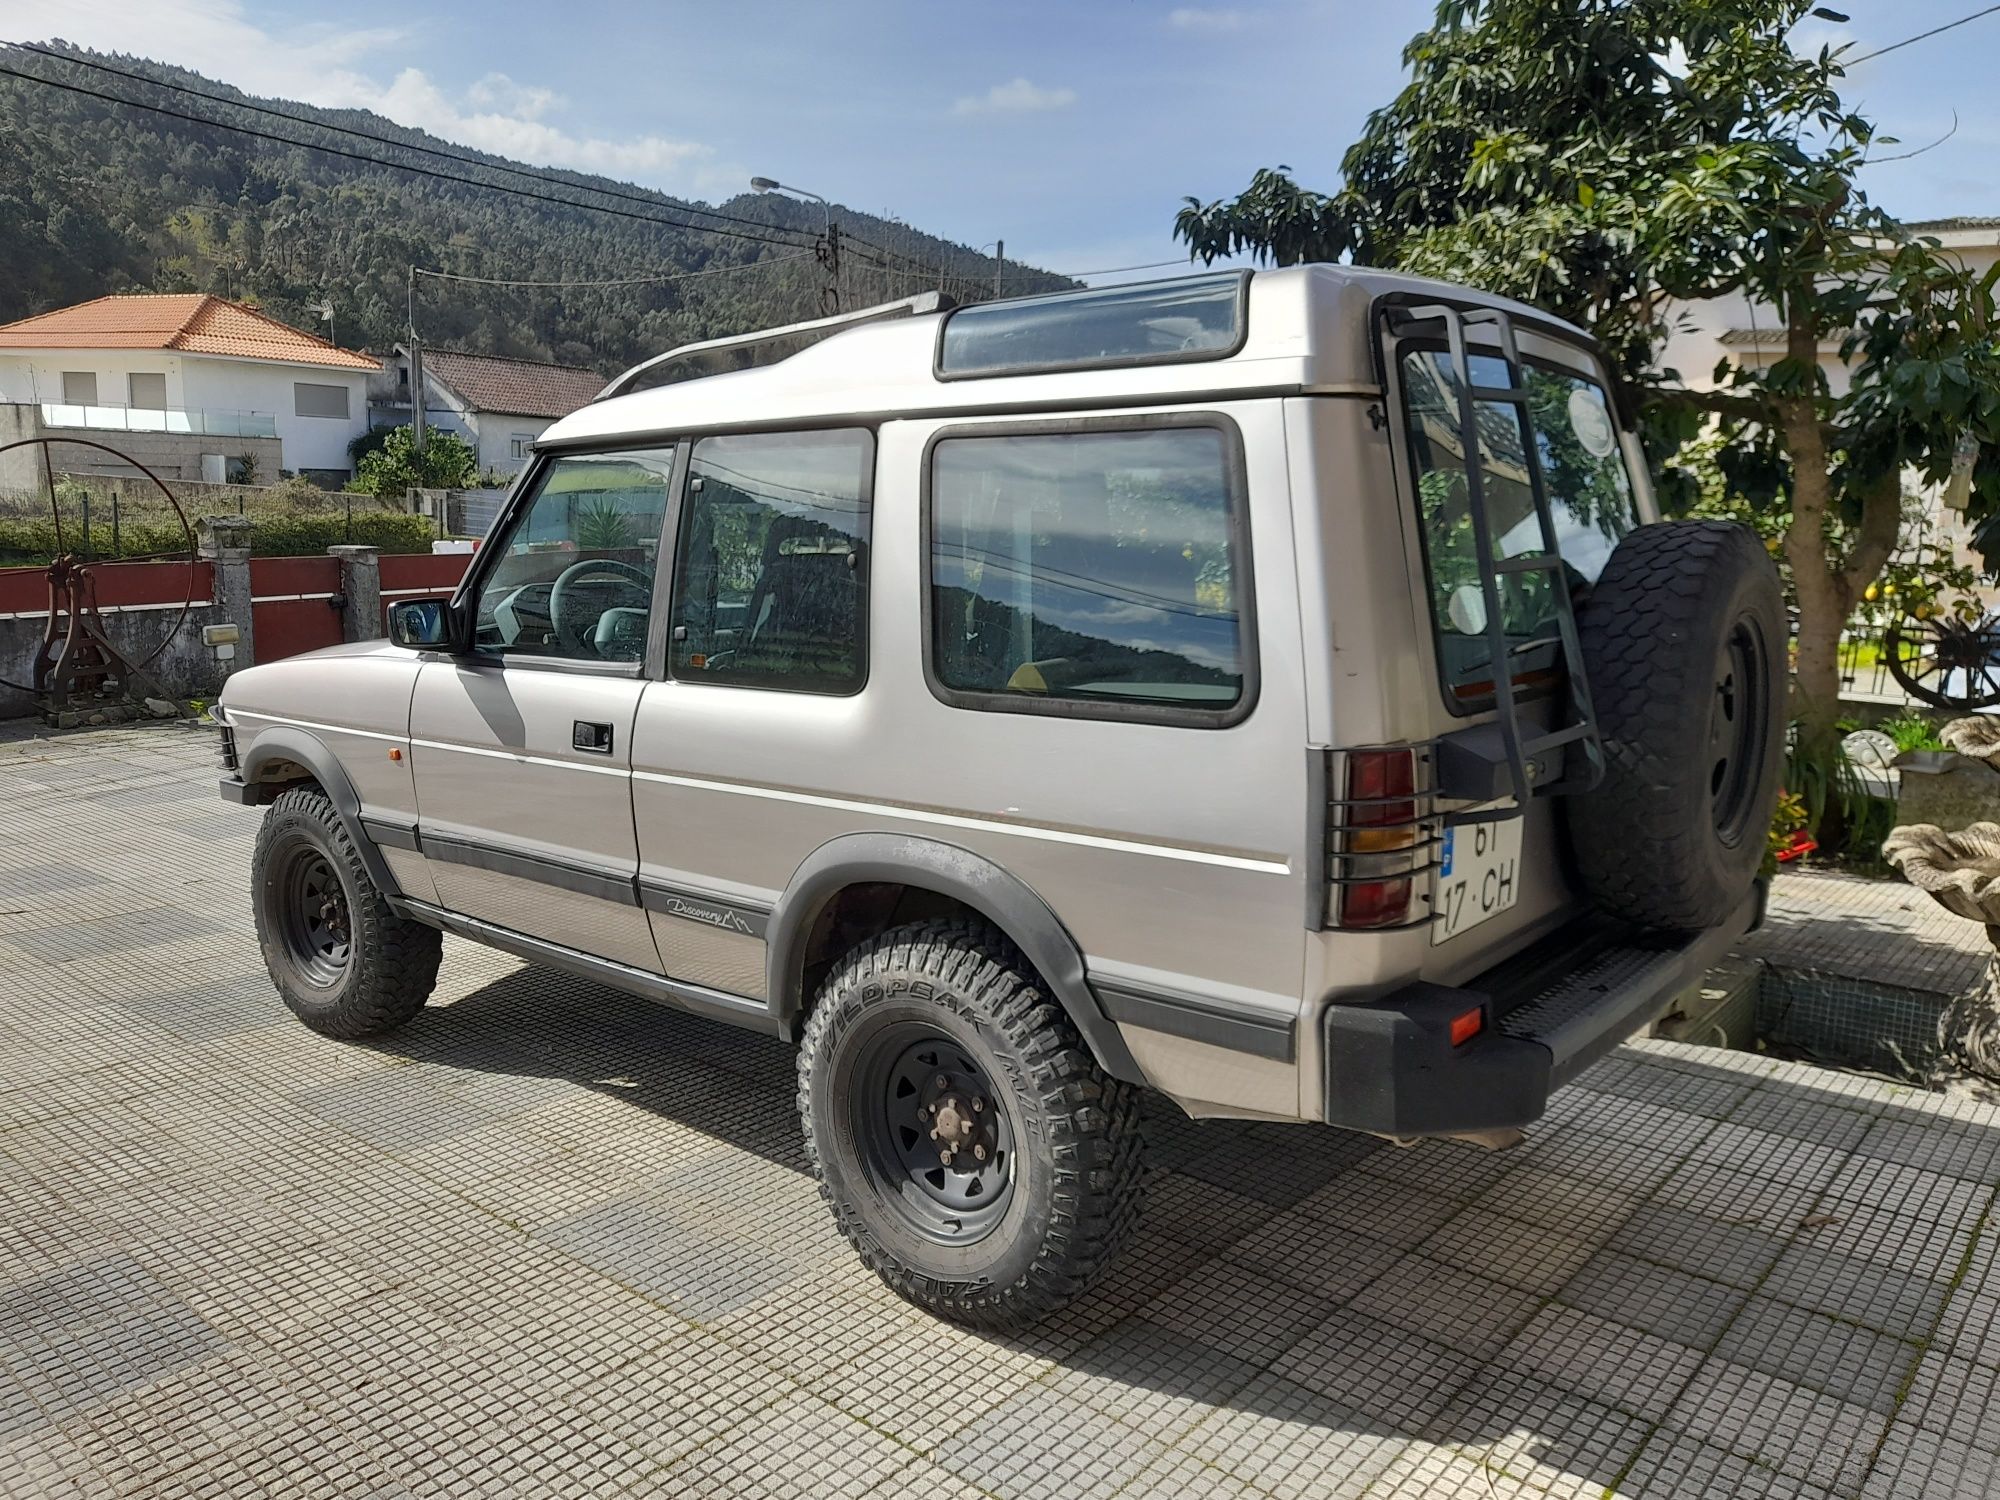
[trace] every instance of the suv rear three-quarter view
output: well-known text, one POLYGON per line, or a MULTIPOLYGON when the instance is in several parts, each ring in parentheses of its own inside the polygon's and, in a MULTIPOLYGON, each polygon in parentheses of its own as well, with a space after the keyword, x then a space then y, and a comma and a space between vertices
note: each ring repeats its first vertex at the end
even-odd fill
POLYGON ((360 1038, 409 1021, 432 992, 446 932, 797 1044, 806 1154, 844 1234, 901 1294, 948 1317, 991 1327, 1029 1322, 1076 1296, 1108 1262, 1140 1209, 1139 1089, 1154 1088, 1190 1114, 1325 1123, 1402 1139, 1449 1134, 1501 1145, 1542 1114, 1550 1091, 1646 1023, 1757 918, 1756 874, 1776 788, 1782 619, 1773 569, 1747 531, 1659 518, 1600 357, 1579 332, 1520 305, 1390 274, 1315 265, 948 308, 935 296, 677 350, 636 368, 545 434, 454 597, 392 605, 388 637, 240 672, 222 697, 227 797, 265 807, 253 902, 264 955, 286 1004, 324 1034, 360 1038))

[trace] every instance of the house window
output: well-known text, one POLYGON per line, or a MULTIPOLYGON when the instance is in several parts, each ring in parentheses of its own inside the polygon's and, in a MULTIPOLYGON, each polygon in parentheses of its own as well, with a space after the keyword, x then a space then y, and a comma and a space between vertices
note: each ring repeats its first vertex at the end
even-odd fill
POLYGON ((133 372, 128 377, 129 403, 132 408, 155 410, 165 410, 167 405, 165 375, 161 373, 147 373, 133 372))
POLYGON ((304 383, 294 384, 296 416, 345 419, 349 417, 349 392, 347 386, 304 383))
POLYGON ((516 461, 525 461, 530 455, 535 435, 531 433, 517 433, 511 434, 510 445, 510 457, 516 461))
POLYGON ((96 375, 92 372, 82 372, 64 371, 61 376, 64 403, 75 405, 95 405, 98 400, 96 375))

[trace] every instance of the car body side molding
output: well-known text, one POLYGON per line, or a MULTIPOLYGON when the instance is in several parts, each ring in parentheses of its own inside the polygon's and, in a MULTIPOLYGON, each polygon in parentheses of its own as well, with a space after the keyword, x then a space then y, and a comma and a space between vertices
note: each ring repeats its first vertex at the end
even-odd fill
POLYGON ((840 890, 857 884, 894 884, 932 891, 959 901, 985 917, 1018 946, 1076 1026, 1100 1067, 1112 1076, 1130 1082, 1141 1082, 1141 1071, 1119 1031, 1088 984, 1082 951, 1046 903, 1024 882, 981 855, 938 840, 899 834, 869 832, 843 835, 820 845, 802 862, 771 911, 767 942, 767 989, 773 1013, 787 1034, 795 1034, 804 1005, 805 944, 819 914, 840 890))

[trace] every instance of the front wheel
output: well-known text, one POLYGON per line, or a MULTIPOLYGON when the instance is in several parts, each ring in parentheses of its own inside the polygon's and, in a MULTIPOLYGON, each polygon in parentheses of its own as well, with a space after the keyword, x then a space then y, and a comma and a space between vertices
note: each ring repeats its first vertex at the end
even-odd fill
POLYGON ((253 908, 260 946, 269 972, 286 1005, 311 1029, 337 1039, 353 1039, 387 1032, 405 1023, 422 1008, 435 984, 441 956, 441 933, 395 914, 376 887, 350 835, 328 798, 315 787, 296 787, 282 793, 270 806, 260 827, 253 857, 253 908))
POLYGON ((1070 1303, 1102 1272, 1137 1219, 1141 1178, 1137 1091, 1105 1075, 1019 953, 981 923, 950 918, 897 928, 853 950, 828 979, 812 1012, 799 1057, 799 1099, 807 1156, 841 1230, 869 1266, 905 1299, 954 1321, 990 1328, 1022 1327, 1070 1303))

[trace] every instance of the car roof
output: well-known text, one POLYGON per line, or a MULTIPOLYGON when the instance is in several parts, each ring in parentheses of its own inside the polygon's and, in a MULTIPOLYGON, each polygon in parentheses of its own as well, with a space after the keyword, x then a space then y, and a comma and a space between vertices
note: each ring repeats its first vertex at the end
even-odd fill
MULTIPOLYGON (((537 446, 600 445, 705 430, 865 421, 932 414, 1047 412, 1086 406, 1164 404, 1265 394, 1372 394, 1380 391, 1373 341, 1373 310, 1381 298, 1503 309, 1513 317, 1525 343, 1547 344, 1533 332, 1546 331, 1560 344, 1589 343, 1585 331, 1530 306, 1446 283, 1369 268, 1317 264, 1247 273, 1247 328, 1240 348, 1224 357, 941 379, 936 370, 941 325, 951 312, 882 318, 846 326, 775 362, 601 399, 552 425, 537 446)), ((1080 292, 1032 299, 1048 305, 1080 292)))

